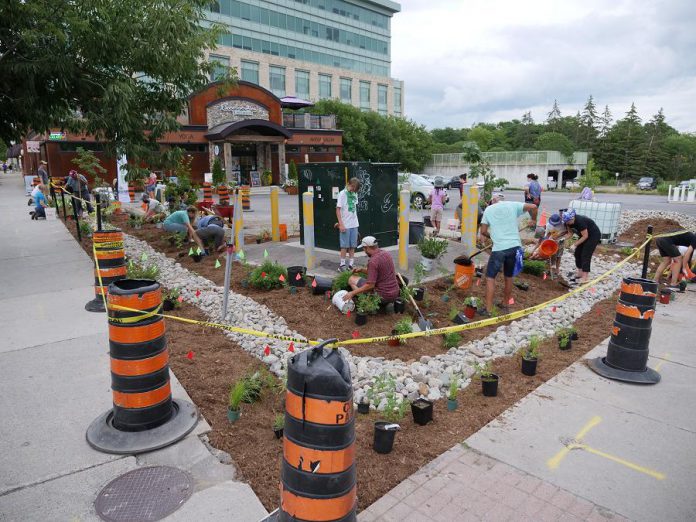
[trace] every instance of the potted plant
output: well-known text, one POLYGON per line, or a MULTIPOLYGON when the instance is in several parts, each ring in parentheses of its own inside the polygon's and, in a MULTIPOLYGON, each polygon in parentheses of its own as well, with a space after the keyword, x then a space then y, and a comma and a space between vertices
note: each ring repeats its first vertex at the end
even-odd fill
POLYGON ((537 365, 539 354, 539 348, 540 340, 538 336, 533 336, 529 338, 529 343, 522 356, 522 363, 521 368, 522 374, 529 376, 534 376, 536 373, 537 365))
POLYGON ((276 439, 280 439, 283 435, 285 419, 284 414, 279 413, 275 415, 273 425, 273 431, 275 435, 276 439))
POLYGON ((523 291, 528 291, 529 287, 528 283, 525 282, 520 280, 519 278, 515 278, 514 281, 514 286, 518 288, 523 291))
POLYGON ((414 270, 414 287, 409 290, 414 299, 415 300, 420 302, 424 299, 425 289, 419 286, 425 273, 425 268, 421 262, 420 262, 415 265, 414 270))
POLYGON ((245 397, 247 392, 245 382, 244 380, 238 380, 231 388, 229 394, 228 410, 227 414, 229 422, 232 423, 236 422, 239 418, 241 414, 241 402, 245 397))
POLYGON ((433 419, 433 402, 421 397, 411 403, 411 408, 413 419, 415 424, 423 426, 432 421, 433 419))
POLYGON ((438 259, 447 251, 448 245, 448 240, 439 239, 434 237, 425 237, 419 241, 417 247, 421 254, 421 263, 425 272, 430 272, 432 269, 433 261, 438 259))
POLYGON ((408 403, 401 394, 396 392, 396 379, 390 374, 386 372, 377 377, 374 384, 368 391, 368 396, 371 402, 376 403, 378 397, 383 397, 386 401, 385 406, 382 412, 382 417, 386 420, 374 422, 374 430, 373 449, 378 453, 387 454, 392 451, 396 433, 401 428, 397 422, 404 416, 408 403))
POLYGON ((355 323, 360 326, 367 324, 367 317, 368 315, 376 312, 379 308, 381 300, 378 294, 364 293, 358 295, 357 299, 356 308, 357 313, 356 314, 355 323))
POLYGON ((174 310, 180 306, 180 302, 177 300, 180 296, 180 289, 174 288, 165 292, 163 298, 163 311, 169 311, 174 310))
POLYGON ((298 192, 298 172, 297 167, 294 160, 290 160, 288 171, 288 178, 285 183, 284 188, 287 194, 292 195, 296 195, 298 192))
POLYGON ((357 408, 358 413, 363 414, 368 414, 370 410, 370 403, 369 399, 365 397, 358 403, 357 408))
POLYGON ((568 328, 568 329, 570 333, 571 341, 575 341, 579 339, 579 334, 578 336, 577 329, 573 326, 572 326, 568 328))
POLYGON ((453 374, 450 379, 450 381, 447 398, 447 407, 448 411, 455 411, 458 405, 457 396, 459 385, 459 375, 453 374))
MULTIPOLYGON (((392 335, 398 336, 412 333, 412 321, 408 318, 404 318, 396 323, 392 331, 392 335)), ((390 346, 398 346, 401 344, 406 344, 406 339, 392 339, 388 342, 390 346)))
POLYGON ((492 371, 491 362, 487 361, 483 364, 475 363, 475 374, 481 379, 483 394, 485 396, 492 397, 497 395, 499 376, 492 371))
POLYGON ((476 297, 470 296, 465 299, 464 303, 465 307, 464 312, 465 316, 470 320, 474 318, 477 311, 478 301, 476 297))
MULTIPOLYGON (((394 302, 394 313, 399 314, 403 314, 405 311, 405 302, 403 298, 399 296, 394 302)), ((403 287, 402 290, 403 292, 403 287)))
POLYGON ((559 349, 563 350, 567 350, 571 349, 572 345, 572 340, 571 338, 572 334, 568 328, 562 328, 558 330, 557 329, 556 333, 558 340, 559 345, 559 349))

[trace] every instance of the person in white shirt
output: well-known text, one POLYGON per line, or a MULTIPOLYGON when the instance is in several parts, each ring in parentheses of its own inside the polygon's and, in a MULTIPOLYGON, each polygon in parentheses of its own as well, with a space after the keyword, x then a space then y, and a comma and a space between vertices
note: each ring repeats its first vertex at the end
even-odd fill
POLYGON ((340 249, 340 263, 338 271, 352 270, 354 265, 354 255, 358 239, 358 230, 359 224, 357 214, 358 198, 357 193, 360 188, 361 181, 356 178, 351 178, 346 188, 339 193, 338 198, 336 212, 338 221, 340 249), (348 256, 348 268, 346 265, 346 253, 348 256))
POLYGON ((164 218, 166 214, 164 207, 157 199, 150 197, 146 192, 142 196, 142 200, 147 206, 146 212, 144 218, 146 222, 158 221, 164 218))

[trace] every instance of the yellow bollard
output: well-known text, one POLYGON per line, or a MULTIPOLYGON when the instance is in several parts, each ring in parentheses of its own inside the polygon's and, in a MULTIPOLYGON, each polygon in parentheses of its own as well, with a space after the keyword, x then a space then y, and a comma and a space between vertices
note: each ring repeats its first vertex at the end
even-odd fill
POLYGON ((271 209, 271 225, 272 241, 276 242, 280 242, 279 217, 279 187, 273 186, 270 191, 271 209))
POLYGON ((473 252, 476 246, 477 223, 478 213, 479 192, 477 185, 465 185, 463 188, 462 197, 461 232, 461 241, 464 248, 464 254, 469 255, 473 252))
POLYGON ((244 246, 243 219, 243 206, 242 202, 243 196, 241 191, 238 188, 235 195, 234 224, 234 239, 237 256, 243 250, 244 246))
POLYGON ((315 248, 314 225, 314 215, 313 200, 314 194, 310 192, 306 192, 302 194, 303 206, 304 232, 305 263, 305 266, 308 271, 313 269, 315 261, 315 248))
POLYGON ((410 206, 410 190, 401 190, 400 195, 399 220, 399 269, 404 272, 408 270, 408 258, 409 236, 410 206))

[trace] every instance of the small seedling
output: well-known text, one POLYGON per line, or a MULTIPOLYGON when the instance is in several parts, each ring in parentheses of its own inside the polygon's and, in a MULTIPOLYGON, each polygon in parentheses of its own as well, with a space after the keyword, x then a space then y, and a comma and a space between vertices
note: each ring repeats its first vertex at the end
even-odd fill
POLYGON ((493 373, 492 366, 490 361, 486 361, 486 362, 482 364, 478 362, 474 363, 475 371, 475 375, 483 381, 488 381, 493 380, 493 373))
POLYGON ((279 413, 275 415, 273 423, 273 429, 275 430, 279 430, 284 428, 285 418, 284 414, 279 413))
POLYGON ((239 411, 241 403, 242 402, 246 392, 246 387, 244 381, 240 380, 235 383, 231 388, 229 393, 228 404, 229 409, 233 411, 239 411))
POLYGON ((447 349, 454 348, 460 345, 462 341, 462 338, 460 334, 455 332, 445 334, 443 338, 444 346, 447 349))
MULTIPOLYGON (((404 318, 399 321, 395 324, 394 331, 394 335, 403 335, 407 334, 412 333, 412 323, 410 319, 404 318)), ((406 344, 407 341, 404 339, 399 339, 400 344, 406 344)))
POLYGON ((559 341, 559 347, 563 349, 569 345, 571 336, 572 335, 570 329, 566 328, 562 328, 555 331, 559 341))
POLYGON ((526 359, 530 360, 534 360, 538 359, 539 355, 539 351, 540 337, 536 336, 531 336, 529 340, 529 344, 526 349, 523 356, 526 359))
POLYGON ((447 398, 450 400, 456 400, 459 387, 459 383, 460 377, 458 374, 453 374, 450 379, 450 381, 447 398))
POLYGON ((465 299, 464 304, 465 306, 469 306, 475 308, 479 307, 478 306, 478 298, 474 296, 470 296, 465 299))
POLYGON ((374 385, 367 391, 367 397, 371 403, 378 405, 381 400, 380 396, 383 396, 386 401, 386 405, 382 415, 386 421, 393 422, 397 422, 403 418, 409 405, 407 401, 403 399, 400 393, 396 393, 396 379, 390 374, 386 372, 375 378, 374 385), (401 403, 397 400, 401 397, 401 403))

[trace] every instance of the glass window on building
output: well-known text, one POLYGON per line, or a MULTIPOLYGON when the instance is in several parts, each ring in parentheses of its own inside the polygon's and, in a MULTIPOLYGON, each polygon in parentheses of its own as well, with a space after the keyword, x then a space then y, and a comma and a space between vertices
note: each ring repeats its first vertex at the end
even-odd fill
POLYGON ((370 82, 364 81, 360 81, 360 108, 368 110, 370 109, 370 101, 371 103, 370 94, 371 86, 370 82))
POLYGON ((340 78, 340 97, 342 102, 347 103, 352 103, 352 79, 348 78, 340 78))
POLYGON ((379 114, 383 115, 387 115, 388 113, 387 95, 388 89, 387 85, 378 84, 378 110, 379 114))
POLYGON ((241 80, 251 82, 249 83, 259 84, 259 63, 243 60, 241 62, 241 80))
POLYGON ((393 111, 395 116, 401 116, 402 114, 401 108, 402 104, 402 91, 401 87, 394 87, 393 98, 394 109, 393 111))
POLYGON ((213 65, 213 69, 210 77, 211 81, 216 81, 220 79, 225 78, 228 74, 230 65, 230 61, 229 57, 222 56, 210 54, 209 56, 209 60, 213 65))
POLYGON ((319 74, 319 99, 332 99, 332 79, 331 75, 319 74))
POLYGON ((286 72, 285 67, 275 66, 269 66, 269 81, 271 90, 276 96, 280 97, 284 97, 286 94, 286 72))
POLYGON ((295 85, 296 97, 304 99, 309 99, 310 93, 310 74, 308 71, 296 70, 295 75, 295 85))

